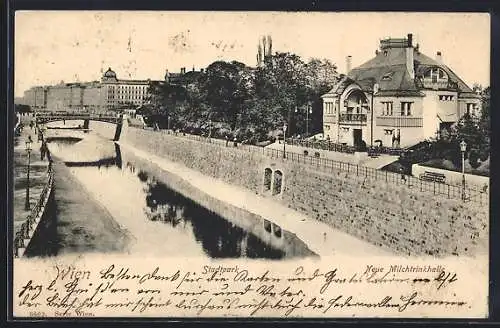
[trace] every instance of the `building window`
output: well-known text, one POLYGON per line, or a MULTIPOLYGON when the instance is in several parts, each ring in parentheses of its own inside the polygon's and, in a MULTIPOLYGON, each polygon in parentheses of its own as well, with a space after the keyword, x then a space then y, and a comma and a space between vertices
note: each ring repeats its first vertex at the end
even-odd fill
POLYGON ((384 129, 384 135, 391 135, 393 134, 393 130, 391 129, 384 129))
POLYGON ((441 69, 437 67, 435 67, 430 69, 425 73, 424 78, 429 79, 434 83, 436 83, 439 81, 447 81, 448 79, 448 77, 446 73, 441 69))
POLYGON ((476 110, 476 104, 474 103, 467 103, 466 106, 466 114, 469 115, 474 115, 476 110))
POLYGON ((325 113, 328 114, 333 114, 334 110, 333 103, 331 102, 325 102, 325 113))
POLYGON ((412 102, 401 102, 401 116, 411 116, 412 114, 411 115, 412 106, 412 102))
POLYGON ((442 101, 453 101, 454 99, 453 95, 439 95, 439 100, 442 101))
POLYGON ((392 80, 392 75, 393 77, 394 72, 388 72, 390 73, 386 73, 381 79, 383 81, 388 81, 392 80))
POLYGON ((324 129, 325 131, 329 131, 330 129, 330 125, 324 125, 324 129))
POLYGON ((393 102, 382 102, 382 115, 385 116, 392 116, 393 114, 393 102))

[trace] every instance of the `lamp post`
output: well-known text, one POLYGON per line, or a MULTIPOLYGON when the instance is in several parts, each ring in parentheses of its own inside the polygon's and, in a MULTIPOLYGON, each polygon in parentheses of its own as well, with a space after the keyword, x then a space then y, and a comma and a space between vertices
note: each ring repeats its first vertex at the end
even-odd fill
POLYGON ((467 145, 465 141, 463 139, 460 143, 460 148, 462 155, 462 200, 465 201, 465 187, 466 183, 465 178, 465 153, 467 145))
MULTIPOLYGON (((307 103, 306 112, 306 137, 310 136, 309 135, 309 115, 312 114, 312 107, 311 102, 309 102, 307 103)), ((296 107, 294 112, 295 112, 296 115, 299 111, 298 107, 296 107)))
POLYGON ((31 144, 32 144, 31 140, 27 140, 25 144, 26 145, 26 149, 28 156, 27 176, 26 196, 25 203, 25 210, 28 211, 30 210, 29 194, 29 190, 30 180, 29 182, 30 176, 30 162, 31 144))
POLYGON ((308 104, 306 110, 306 135, 309 136, 309 114, 312 114, 312 107, 311 102, 308 102, 308 104))
POLYGON ((288 124, 284 123, 283 128, 283 158, 286 158, 286 135, 287 125, 288 124))

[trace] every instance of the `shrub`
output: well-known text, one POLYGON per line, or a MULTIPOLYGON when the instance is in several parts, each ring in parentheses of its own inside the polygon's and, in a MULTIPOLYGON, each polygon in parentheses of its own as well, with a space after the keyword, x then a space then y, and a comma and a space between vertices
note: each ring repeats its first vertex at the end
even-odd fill
POLYGON ((479 167, 480 165, 479 161, 478 163, 479 156, 478 151, 473 149, 473 150, 470 151, 469 156, 469 163, 471 166, 471 167, 475 169, 479 167))

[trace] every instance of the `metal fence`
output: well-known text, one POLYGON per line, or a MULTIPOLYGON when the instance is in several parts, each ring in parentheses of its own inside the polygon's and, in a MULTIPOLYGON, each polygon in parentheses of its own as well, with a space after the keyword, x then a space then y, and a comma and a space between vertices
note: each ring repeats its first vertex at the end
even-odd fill
MULTIPOLYGON (((286 162, 292 162, 314 167, 318 170, 328 173, 339 172, 344 172, 352 176, 364 177, 370 180, 385 182, 397 185, 404 185, 411 189, 422 192, 429 193, 450 199, 459 199, 469 202, 473 202, 482 205, 488 204, 489 200, 489 193, 486 191, 474 186, 466 185, 465 189, 460 185, 428 181, 409 175, 380 170, 360 165, 318 157, 311 155, 305 155, 286 151, 284 156, 282 150, 242 144, 238 143, 236 148, 242 151, 246 151, 261 154, 265 156, 282 160, 286 162)), ((226 147, 226 140, 205 137, 183 133, 162 132, 172 134, 176 136, 211 144, 221 147, 226 147)), ((229 141, 227 145, 234 148, 234 141, 229 141)))
POLYGON ((19 248, 26 248, 36 229, 37 225, 43 214, 46 205, 47 197, 50 193, 53 186, 54 178, 54 172, 51 164, 49 164, 48 173, 48 179, 45 185, 35 206, 31 209, 30 213, 22 224, 20 229, 16 232, 13 243, 14 249, 14 256, 19 258, 19 248))

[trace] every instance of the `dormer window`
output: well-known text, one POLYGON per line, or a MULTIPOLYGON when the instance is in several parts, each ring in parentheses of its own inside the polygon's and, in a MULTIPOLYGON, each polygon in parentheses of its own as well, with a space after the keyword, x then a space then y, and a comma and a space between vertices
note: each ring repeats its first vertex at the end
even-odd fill
POLYGON ((434 83, 440 82, 443 81, 448 81, 448 76, 445 71, 438 67, 434 67, 426 71, 424 75, 424 79, 428 80, 429 79, 434 83))
POLYGON ((449 89, 450 87, 449 79, 448 75, 442 68, 438 67, 432 67, 425 71, 422 81, 425 88, 438 89, 449 89))
POLYGON ((382 76, 381 80, 384 81, 388 81, 392 80, 392 77, 394 73, 393 72, 389 72, 382 76))

